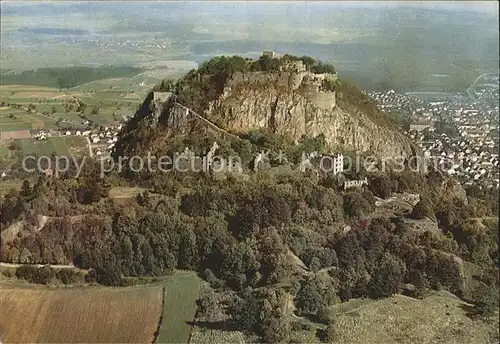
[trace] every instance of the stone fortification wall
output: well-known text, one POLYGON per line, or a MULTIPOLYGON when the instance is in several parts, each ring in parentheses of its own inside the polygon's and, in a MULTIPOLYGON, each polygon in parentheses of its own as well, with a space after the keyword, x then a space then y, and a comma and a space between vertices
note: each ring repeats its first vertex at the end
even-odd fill
POLYGON ((311 98, 310 99, 311 103, 317 107, 324 110, 330 110, 336 107, 336 93, 334 92, 323 92, 321 91, 317 93, 311 98))
MULTIPOLYGON (((337 74, 315 74, 310 72, 306 72, 303 66, 298 67, 294 64, 287 68, 280 69, 281 71, 272 73, 268 72, 251 72, 247 73, 237 72, 233 75, 226 85, 224 93, 229 93, 235 86, 243 85, 246 87, 265 86, 274 84, 280 87, 285 87, 291 90, 298 90, 301 86, 306 88, 306 92, 313 98, 313 94, 319 92, 324 79, 330 79, 337 80, 337 74)), ((325 99, 325 96, 320 96, 320 99, 325 99)))
POLYGON ((333 81, 337 81, 338 79, 338 75, 337 73, 333 74, 327 73, 323 73, 321 74, 313 74, 315 75, 313 76, 319 80, 329 79, 333 81))
POLYGON ((293 71, 290 75, 288 85, 289 89, 294 90, 298 89, 302 83, 305 73, 303 72, 297 73, 293 73, 293 71))

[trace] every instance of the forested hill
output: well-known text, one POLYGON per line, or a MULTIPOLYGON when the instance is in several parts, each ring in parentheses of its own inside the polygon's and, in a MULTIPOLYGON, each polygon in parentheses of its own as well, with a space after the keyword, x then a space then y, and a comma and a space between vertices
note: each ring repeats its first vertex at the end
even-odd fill
MULTIPOLYGON (((285 54, 279 57, 263 55, 258 59, 251 59, 238 56, 220 56, 204 62, 197 70, 193 70, 177 81, 167 80, 154 88, 153 92, 173 92, 177 102, 199 114, 218 127, 241 137, 252 131, 261 130, 272 132, 290 142, 300 141, 302 137, 315 137, 323 133, 329 150, 367 152, 386 158, 411 156, 415 153, 410 143, 389 118, 378 110, 376 104, 353 85, 338 77, 333 66, 306 56, 299 57, 285 54)), ((151 94, 122 133, 115 147, 117 154, 141 154, 141 146, 161 151, 163 145, 167 144, 166 136, 182 134, 188 131, 200 131, 199 121, 185 121, 184 110, 177 112, 173 103, 164 106, 158 116, 158 131, 152 131, 149 124, 151 111, 156 108, 151 94), (142 121, 142 125, 138 130, 136 124, 142 121)))
POLYGON ((0 75, 2 85, 14 84, 21 85, 32 85, 52 87, 67 88, 74 87, 91 81, 109 78, 131 77, 140 73, 144 70, 138 67, 122 66, 103 66, 99 67, 75 67, 53 68, 42 68, 34 70, 29 70, 18 73, 9 73, 2 71, 0 75))

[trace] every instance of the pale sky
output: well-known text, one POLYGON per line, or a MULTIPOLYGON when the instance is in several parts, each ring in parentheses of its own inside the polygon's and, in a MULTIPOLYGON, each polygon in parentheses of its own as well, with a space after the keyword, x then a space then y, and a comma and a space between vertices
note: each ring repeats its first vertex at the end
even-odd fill
POLYGON ((406 6, 417 7, 421 6, 423 7, 438 8, 461 11, 486 12, 493 14, 498 14, 499 7, 498 6, 499 2, 497 0, 481 1, 361 1, 341 1, 331 2, 349 6, 372 7, 381 7, 406 6))
MULTIPOLYGON (((379 7, 406 6, 419 7, 417 6, 463 11, 480 12, 498 15, 499 7, 499 3, 497 0, 481 1, 425 1, 387 1, 379 0, 375 1, 356 0, 352 1, 289 1, 290 2, 301 2, 311 4, 315 2, 326 4, 327 2, 333 6, 338 5, 368 7, 379 7)), ((32 4, 48 2, 54 4, 60 3, 60 4, 83 3, 88 2, 86 1, 64 1, 44 0, 40 1, 22 0, 6 0, 1 3, 16 4, 32 4)), ((248 0, 239 2, 257 2, 261 4, 267 1, 257 1, 248 0)), ((268 1, 276 3, 280 2, 284 3, 289 2, 286 0, 279 0, 277 1, 268 1)), ((201 0, 208 2, 215 2, 217 1, 205 0, 201 0)), ((229 0, 227 1, 220 1, 223 2, 238 2, 229 0)), ((119 3, 122 1, 114 1, 113 2, 119 3)), ((98 1, 88 1, 89 2, 100 2, 98 1)), ((112 1, 106 1, 108 4, 112 1)), ((162 2, 162 0, 154 2, 162 2)))
MULTIPOLYGON (((409 1, 406 3, 411 3, 418 6, 418 5, 430 7, 438 7, 448 9, 453 9, 467 11, 483 12, 498 13, 498 1, 495 0, 491 1, 409 1)), ((404 1, 395 1, 401 3, 404 1)))

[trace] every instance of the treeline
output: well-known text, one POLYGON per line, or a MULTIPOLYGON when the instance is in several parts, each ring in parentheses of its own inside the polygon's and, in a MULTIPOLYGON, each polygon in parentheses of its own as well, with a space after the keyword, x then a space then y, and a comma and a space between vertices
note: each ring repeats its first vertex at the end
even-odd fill
MULTIPOLYGON (((46 223, 43 230, 35 234, 15 239, 2 250, 3 260, 23 263, 64 264, 71 262, 82 269, 94 268, 104 284, 120 284, 120 276, 157 276, 167 274, 177 268, 203 271, 209 281, 238 290, 277 283, 294 272, 286 255, 286 246, 313 271, 333 266, 340 268, 338 296, 343 299, 359 296, 381 297, 394 292, 402 284, 397 282, 392 288, 360 285, 362 276, 378 274, 378 260, 383 258, 402 269, 399 282, 405 281, 433 287, 444 286, 458 292, 458 274, 439 272, 446 266, 453 271, 449 254, 468 255, 470 251, 462 251, 454 241, 444 236, 428 237, 428 233, 414 235, 400 220, 378 220, 370 224, 364 221, 374 209, 374 198, 371 190, 356 190, 343 192, 313 183, 309 179, 291 175, 272 181, 250 182, 234 182, 229 186, 202 180, 193 185, 193 192, 176 201, 173 194, 159 199, 147 192, 140 195, 135 205, 120 206, 106 199, 101 191, 96 191, 97 179, 69 187, 61 183, 52 184, 43 181, 45 190, 38 188, 39 196, 25 184, 16 202, 4 202, 2 211, 9 212, 9 207, 37 208, 47 214, 52 207, 62 218, 46 223), (413 270, 407 276, 403 270, 413 266, 406 255, 412 252, 411 246, 428 248, 427 254, 440 261, 428 267, 422 261, 413 269, 422 269, 420 276, 413 270), (71 208, 79 207, 83 208, 93 204, 96 215, 87 215, 81 222, 70 219, 71 208), (346 234, 338 234, 340 223, 349 223, 353 229, 346 234), (60 200, 52 204, 44 204, 44 200, 52 199, 55 186, 60 200), (429 281, 413 280, 417 276, 425 277, 429 281), (87 199, 79 193, 90 195, 87 199)), ((491 253, 493 247, 480 248, 480 244, 488 244, 475 236, 473 249, 491 253)), ((487 256, 478 256, 477 263, 491 265, 493 261, 487 256)))
POLYGON ((335 67, 332 64, 324 63, 311 57, 307 56, 298 57, 293 55, 286 54, 281 58, 285 61, 302 61, 306 68, 308 70, 314 73, 319 74, 327 73, 334 74, 336 73, 335 67))
POLYGON ((91 282, 93 278, 92 274, 88 275, 82 272, 77 271, 73 269, 55 269, 49 266, 40 267, 29 265, 24 265, 17 268, 15 272, 15 276, 20 279, 31 283, 42 284, 50 284, 56 280, 63 284, 70 284, 86 282, 91 282))
POLYGON ((109 78, 130 77, 134 76, 141 72, 141 68, 126 66, 103 66, 99 67, 79 67, 41 68, 34 70, 29 70, 18 73, 1 73, 1 83, 4 85, 14 84, 21 85, 32 85, 52 87, 67 88, 75 87, 82 84, 96 80, 109 78))

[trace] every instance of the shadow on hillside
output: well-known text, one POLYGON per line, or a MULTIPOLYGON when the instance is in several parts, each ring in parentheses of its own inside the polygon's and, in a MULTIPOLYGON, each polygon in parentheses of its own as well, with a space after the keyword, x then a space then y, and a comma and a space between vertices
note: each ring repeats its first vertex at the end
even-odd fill
POLYGON ((187 321, 186 323, 192 326, 197 326, 203 328, 214 330, 224 331, 229 332, 233 331, 237 331, 238 329, 232 322, 228 321, 216 321, 212 322, 204 321, 187 321))
POLYGON ((465 311, 465 315, 469 318, 473 320, 476 320, 481 318, 480 314, 478 310, 475 306, 473 306, 466 304, 461 304, 459 307, 463 310, 465 311))

